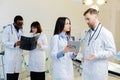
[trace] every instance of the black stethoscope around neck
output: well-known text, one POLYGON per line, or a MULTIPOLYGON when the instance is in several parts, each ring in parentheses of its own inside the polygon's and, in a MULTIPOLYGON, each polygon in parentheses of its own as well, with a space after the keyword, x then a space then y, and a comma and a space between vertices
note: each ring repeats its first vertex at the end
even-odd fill
MULTIPOLYGON (((99 27, 101 23, 99 23, 92 36, 91 35, 89 36, 88 45, 89 46, 91 41, 98 30, 99 27)), ((95 41, 97 39, 101 31, 102 27, 102 24, 97 35, 95 38, 95 41)))

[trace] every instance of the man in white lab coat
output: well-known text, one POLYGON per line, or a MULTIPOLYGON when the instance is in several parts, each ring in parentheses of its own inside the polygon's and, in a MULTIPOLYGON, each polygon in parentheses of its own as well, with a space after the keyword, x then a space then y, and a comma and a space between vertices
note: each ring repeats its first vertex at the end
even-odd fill
POLYGON ((4 69, 5 71, 6 77, 7 79, 5 80, 18 80, 19 74, 21 72, 22 66, 22 55, 21 57, 22 53, 22 50, 19 48, 20 44, 20 38, 22 34, 22 32, 23 18, 19 15, 17 15, 14 19, 14 23, 7 26, 3 31, 2 38, 2 42, 5 49, 4 61, 4 65, 5 69, 4 69))
POLYGON ((83 67, 82 74, 82 80, 108 80, 108 65, 107 58, 114 55, 115 53, 115 45, 113 37, 111 32, 109 31, 99 22, 98 17, 98 11, 96 9, 90 8, 89 8, 84 14, 86 22, 88 25, 90 29, 87 31, 84 39, 84 48, 83 52, 82 67, 83 67))

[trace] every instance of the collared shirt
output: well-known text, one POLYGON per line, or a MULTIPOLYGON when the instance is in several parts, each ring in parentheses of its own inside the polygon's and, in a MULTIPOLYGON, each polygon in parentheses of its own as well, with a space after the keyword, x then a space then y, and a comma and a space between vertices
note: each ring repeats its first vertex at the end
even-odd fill
POLYGON ((18 26, 14 25, 15 28, 18 33, 20 28, 18 26))
MULTIPOLYGON (((59 36, 60 37, 66 40, 67 42, 68 38, 68 35, 67 35, 64 33, 60 33, 59 36)), ((64 55, 64 53, 62 52, 58 52, 57 54, 57 58, 63 57, 64 55)))
POLYGON ((90 29, 91 33, 91 37, 97 29, 99 27, 100 23, 94 28, 90 29))
MULTIPOLYGON (((69 39, 68 35, 64 33, 60 33, 59 36, 60 37, 66 40, 67 42, 69 39)), ((64 53, 62 51, 57 53, 57 58, 60 58, 64 56, 64 53)), ((73 55, 71 57, 73 60, 76 56, 76 54, 75 56, 73 52, 73 55)))
POLYGON ((60 37, 66 40, 67 42, 69 39, 68 35, 64 33, 60 33, 59 36, 60 37))

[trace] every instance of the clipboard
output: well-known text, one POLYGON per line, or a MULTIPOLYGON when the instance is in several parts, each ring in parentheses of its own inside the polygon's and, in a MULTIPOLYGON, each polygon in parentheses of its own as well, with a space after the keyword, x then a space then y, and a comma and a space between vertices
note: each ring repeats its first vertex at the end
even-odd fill
POLYGON ((68 41, 68 45, 72 46, 73 48, 72 52, 79 52, 80 48, 80 41, 68 41))

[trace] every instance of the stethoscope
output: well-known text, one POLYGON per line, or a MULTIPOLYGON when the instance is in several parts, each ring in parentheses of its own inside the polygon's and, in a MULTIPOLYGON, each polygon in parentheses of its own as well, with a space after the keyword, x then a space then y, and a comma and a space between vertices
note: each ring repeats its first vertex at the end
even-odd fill
MULTIPOLYGON (((89 46, 92 39, 98 30, 98 28, 100 25, 101 24, 101 26, 98 33, 95 38, 95 41, 97 39, 100 34, 102 27, 102 25, 100 22, 97 27, 92 36, 90 35, 92 34, 90 34, 88 42, 88 46, 89 46)), ((83 59, 85 56, 85 54, 83 54, 83 59)), ((84 62, 84 61, 83 60, 83 62, 84 62)))
POLYGON ((102 25, 100 22, 97 27, 92 36, 90 35, 92 34, 90 34, 88 42, 88 46, 89 46, 91 41, 96 33, 98 29, 98 28, 100 25, 101 24, 101 26, 97 35, 95 38, 95 41, 97 39, 100 33, 102 28, 102 25))
MULTIPOLYGON (((21 36, 20 35, 16 30, 15 30, 18 40, 19 40, 21 36)), ((11 32, 13 35, 13 27, 12 26, 14 25, 11 24, 9 24, 7 25, 11 27, 11 32)))

